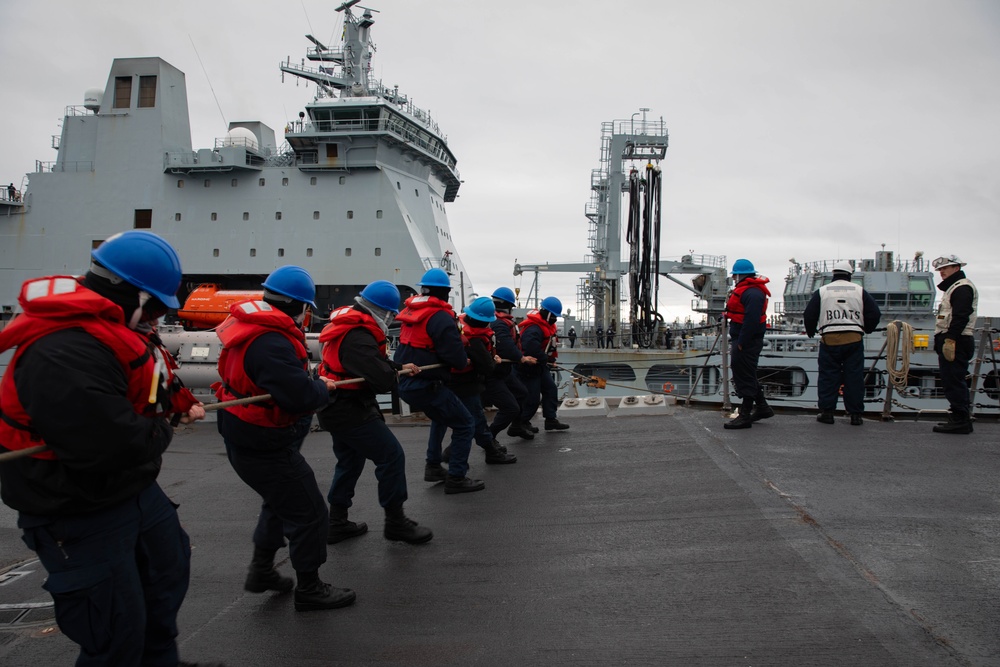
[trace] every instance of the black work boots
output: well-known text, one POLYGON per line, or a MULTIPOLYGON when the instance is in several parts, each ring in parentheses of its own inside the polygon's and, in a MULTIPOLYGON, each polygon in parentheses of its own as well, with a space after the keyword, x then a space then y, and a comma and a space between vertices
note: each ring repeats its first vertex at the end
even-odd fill
POLYGON ((493 442, 483 448, 485 452, 485 462, 488 464, 512 464, 517 462, 517 456, 506 452, 506 448, 501 446, 497 440, 493 440, 493 442))
POLYGON ((485 486, 484 482, 466 477, 456 477, 448 474, 445 484, 445 494, 454 494, 472 492, 483 490, 485 486))
POLYGON ((348 508, 337 505, 330 505, 330 511, 327 544, 335 544, 347 539, 361 535, 367 532, 368 528, 367 524, 363 522, 353 522, 348 519, 348 508))
POLYGON ((263 549, 255 546, 253 557, 244 586, 245 591, 256 593, 262 593, 268 591, 274 591, 284 593, 291 591, 294 585, 292 578, 281 576, 278 571, 274 569, 274 558, 276 552, 263 549))
POLYGON ((314 572, 311 577, 304 577, 300 574, 299 583, 294 592, 294 605, 296 611, 308 611, 334 609, 348 606, 354 603, 357 597, 353 590, 337 588, 320 580, 314 572))
POLYGON ((742 429, 752 427, 753 422, 752 415, 754 399, 750 398, 744 398, 742 403, 738 408, 738 413, 736 417, 727 422, 723 425, 725 429, 742 429))
POLYGON ((438 482, 445 481, 447 477, 447 470, 440 464, 433 464, 425 463, 424 481, 429 482, 438 482))
POLYGON ((556 418, 550 419, 546 418, 544 422, 544 428, 546 431, 555 430, 565 430, 570 428, 569 425, 561 422, 556 418))
POLYGON ((508 436, 515 437, 519 437, 526 440, 532 440, 534 437, 533 431, 528 428, 524 423, 516 422, 510 425, 506 432, 508 436))
POLYGON ((385 507, 385 518, 384 537, 388 540, 405 542, 411 544, 423 544, 434 538, 431 530, 419 524, 406 516, 401 505, 385 507))
POLYGON ((941 423, 933 427, 933 431, 938 433, 961 434, 970 434, 974 431, 972 421, 968 412, 956 412, 954 411, 949 413, 947 422, 941 423))

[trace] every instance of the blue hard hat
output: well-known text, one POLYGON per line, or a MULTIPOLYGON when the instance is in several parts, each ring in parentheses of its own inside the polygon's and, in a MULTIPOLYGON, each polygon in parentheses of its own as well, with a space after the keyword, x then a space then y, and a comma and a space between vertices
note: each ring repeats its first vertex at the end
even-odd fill
POLYGON ((182 280, 182 271, 178 254, 172 246, 159 236, 151 232, 140 230, 129 230, 110 237, 91 253, 94 260, 126 282, 154 296, 169 308, 178 308, 180 304, 176 296, 182 280))
POLYGON ((558 317, 561 317, 562 306, 561 301, 557 298, 553 296, 549 296, 541 301, 541 308, 558 317))
POLYGON ((451 288, 450 278, 446 272, 439 268, 432 268, 425 273, 417 284, 418 286, 427 287, 442 287, 451 288))
POLYGON ((267 290, 310 305, 311 307, 316 308, 315 299, 315 284, 309 273, 303 268, 292 265, 286 265, 274 270, 261 285, 267 290))
POLYGON ((516 304, 516 297, 512 289, 505 287, 499 287, 491 294, 492 298, 500 300, 509 303, 513 305, 516 304))
POLYGON ((736 259, 732 269, 732 274, 737 275, 755 274, 756 272, 752 262, 746 259, 736 259))
POLYGON ((483 296, 476 299, 466 307, 463 311, 466 315, 476 320, 489 323, 494 321, 496 317, 494 304, 491 298, 483 296))
POLYGON ((383 309, 397 314, 399 313, 400 295, 398 288, 389 281, 379 280, 371 283, 362 290, 360 294, 365 300, 383 309))

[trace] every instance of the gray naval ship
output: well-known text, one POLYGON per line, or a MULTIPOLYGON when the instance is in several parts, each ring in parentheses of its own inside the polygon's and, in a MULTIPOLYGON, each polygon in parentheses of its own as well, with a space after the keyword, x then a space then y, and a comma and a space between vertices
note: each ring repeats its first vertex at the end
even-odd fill
POLYGON ((192 148, 185 74, 158 57, 115 59, 103 90, 87 90, 84 105, 67 107, 55 162, 38 162, 25 190, 0 198, 0 323, 13 317, 21 282, 39 275, 80 273, 89 263, 89 252, 109 236, 126 228, 149 229, 165 238, 179 251, 186 274, 180 298, 204 284, 226 291, 255 290, 270 271, 287 263, 303 266, 316 279, 318 315, 350 301, 368 282, 382 278, 397 284, 406 298, 427 268, 441 267, 452 277, 454 305, 463 306, 474 289, 452 238, 445 205, 455 200, 461 183, 456 160, 435 120, 400 91, 372 77, 372 9, 355 15, 353 0, 336 8, 343 17, 342 44, 330 47, 313 38, 303 60, 281 62, 279 71, 315 85, 315 97, 297 117, 274 129, 261 120, 230 122, 228 132, 208 148, 192 148))
MULTIPOLYGON (((576 317, 565 320, 562 334, 575 327, 580 344, 560 347, 558 375, 561 393, 575 407, 607 398, 635 395, 670 395, 691 404, 730 406, 727 331, 719 326, 731 285, 726 256, 685 255, 678 261, 660 259, 660 165, 668 150, 668 132, 663 119, 649 119, 645 108, 628 118, 602 123, 599 166, 591 173, 591 197, 585 207, 590 253, 579 263, 515 264, 514 275, 534 274, 527 298, 537 297, 538 278, 548 272, 584 273, 578 284, 576 317), (655 311, 660 278, 674 282, 692 292, 691 310, 705 315, 703 326, 669 324, 655 311), (616 330, 611 346, 597 346, 596 332, 616 330)), ((866 411, 884 416, 941 413, 949 408, 939 381, 933 338, 937 276, 919 250, 912 260, 900 260, 883 247, 871 257, 852 260, 854 282, 862 285, 879 304, 882 314, 881 329, 866 337, 866 411)), ((804 335, 804 310, 813 292, 832 280, 835 260, 800 263, 793 259, 782 286, 773 281, 769 328, 757 373, 770 402, 787 409, 817 409, 818 339, 804 335)), ((977 353, 972 368, 971 388, 975 415, 1000 416, 1000 342, 997 318, 980 317, 975 330, 977 353)))

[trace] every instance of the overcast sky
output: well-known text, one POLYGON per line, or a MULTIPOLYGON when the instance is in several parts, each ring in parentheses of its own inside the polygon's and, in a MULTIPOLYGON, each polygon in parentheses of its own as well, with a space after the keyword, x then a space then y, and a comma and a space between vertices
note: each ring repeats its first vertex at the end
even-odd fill
MULTIPOLYGON (((791 257, 801 261, 871 257, 884 245, 901 259, 957 253, 980 290, 980 314, 1000 315, 1000 267, 997 238, 1000 219, 1000 2, 993 0, 662 0, 489 3, 466 0, 366 0, 376 10, 374 73, 435 116, 456 156, 464 185, 448 211, 453 237, 480 294, 503 284, 528 290, 531 278, 511 276, 515 258, 523 263, 580 262, 588 252, 586 217, 591 172, 599 166, 601 124, 649 108, 649 119, 663 118, 671 134, 664 169, 662 258, 677 259, 688 252, 749 258, 780 294, 791 257)), ((211 147, 231 120, 259 119, 278 131, 310 100, 313 90, 279 73, 279 60, 303 58, 307 32, 332 45, 340 38, 338 0, 102 0, 93 4, 67 0, 0 1, 0 62, 4 62, 0 180, 18 185, 36 162, 56 159, 51 145, 67 105, 82 104, 85 89, 104 86, 114 57, 159 56, 186 73, 194 148, 211 147)), ((554 294, 575 311, 577 276, 543 275, 542 295, 554 294)), ((685 312, 692 295, 669 283, 661 288, 661 308, 670 318, 685 312)))

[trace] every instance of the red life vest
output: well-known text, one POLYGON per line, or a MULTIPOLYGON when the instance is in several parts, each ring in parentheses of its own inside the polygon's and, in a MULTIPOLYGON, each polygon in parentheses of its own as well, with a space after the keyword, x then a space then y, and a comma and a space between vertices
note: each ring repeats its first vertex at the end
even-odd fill
MULTIPOLYGON (((555 324, 551 324, 544 318, 540 314, 539 310, 533 310, 528 312, 525 318, 517 325, 522 337, 526 329, 531 326, 537 326, 542 330, 543 334, 542 348, 545 353, 552 355, 549 350, 552 339, 556 334, 557 328, 555 324)), ((545 360, 539 360, 540 362, 545 360)))
MULTIPOLYGON (((120 364, 128 383, 126 394, 136 413, 151 416, 158 414, 158 409, 168 410, 170 406, 157 406, 156 385, 160 376, 154 376, 154 370, 160 370, 169 381, 173 379, 172 369, 177 366, 166 352, 158 349, 143 335, 126 327, 121 307, 83 286, 81 279, 69 276, 54 276, 26 281, 18 298, 23 311, 0 332, 0 352, 18 347, 0 383, 0 443, 9 450, 18 450, 45 444, 33 425, 18 396, 14 380, 17 364, 30 345, 46 335, 68 329, 82 329, 110 349, 120 364), (162 358, 163 369, 157 366, 162 358)), ((51 450, 31 455, 36 458, 54 460, 57 456, 51 450)), ((196 402, 192 399, 185 411, 196 402)))
MULTIPOLYGON (((330 323, 323 328, 318 341, 322 344, 322 363, 319 375, 335 380, 343 380, 349 378, 340 360, 340 347, 348 332, 360 327, 371 333, 379 347, 381 356, 385 359, 387 341, 384 333, 374 317, 351 306, 345 306, 333 311, 330 315, 330 323)), ((338 390, 358 390, 364 383, 353 383, 339 386, 338 390)))
POLYGON ((765 277, 747 277, 740 281, 733 290, 727 302, 726 309, 726 316, 733 322, 742 324, 744 320, 744 309, 741 299, 741 295, 748 289, 752 287, 758 287, 765 295, 765 300, 760 319, 761 324, 766 322, 766 312, 768 305, 768 301, 767 297, 771 295, 766 285, 770 280, 765 277))
MULTIPOLYGON (((304 371, 308 372, 309 362, 304 333, 296 326, 292 318, 263 301, 247 300, 230 306, 231 315, 215 330, 223 344, 218 363, 218 371, 222 381, 211 385, 219 401, 227 401, 266 393, 253 383, 244 370, 245 355, 251 343, 265 333, 274 332, 280 333, 291 342, 304 371)), ((294 424, 303 415, 290 413, 279 407, 273 400, 230 407, 224 409, 244 422, 263 427, 285 427, 294 424)))
POLYGON ((520 348, 520 332, 511 314, 500 311, 496 311, 497 320, 509 329, 511 337, 516 345, 520 348))
MULTIPOLYGON (((460 326, 460 331, 463 345, 467 351, 473 339, 482 340, 492 358, 494 351, 495 335, 493 330, 489 326, 483 327, 475 327, 468 324, 466 320, 465 314, 459 316, 460 326)), ((462 370, 451 369, 452 375, 460 375, 476 371, 470 359, 470 361, 462 370)))
POLYGON ((433 349, 433 342, 427 332, 426 328, 428 320, 436 313, 442 311, 448 312, 453 319, 455 317, 454 310, 450 304, 435 297, 423 295, 411 297, 405 301, 404 308, 395 319, 401 323, 400 343, 419 349, 433 349))

